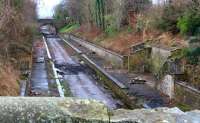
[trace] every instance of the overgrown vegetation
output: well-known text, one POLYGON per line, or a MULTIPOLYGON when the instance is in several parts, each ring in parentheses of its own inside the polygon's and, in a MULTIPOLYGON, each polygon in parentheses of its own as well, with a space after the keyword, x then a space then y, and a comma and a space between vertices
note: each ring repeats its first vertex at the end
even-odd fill
POLYGON ((194 0, 189 4, 191 5, 187 7, 189 8, 185 11, 183 16, 179 18, 179 23, 178 25, 180 29, 183 34, 194 35, 199 35, 200 33, 200 21, 199 23, 200 19, 200 1, 198 0, 194 0))
MULTIPOLYGON (((108 35, 113 35, 117 32, 125 25, 129 25, 129 15, 128 11, 142 12, 143 10, 147 9, 150 4, 150 0, 125 0, 127 1, 119 0, 83 0, 85 1, 77 0, 70 0, 67 2, 63 3, 57 7, 57 10, 64 11, 66 10, 68 14, 59 19, 62 20, 67 17, 70 21, 67 23, 70 24, 71 22, 78 23, 81 25, 87 24, 89 25, 88 30, 90 30, 90 27, 94 27, 94 25, 99 28, 108 35), (65 6, 64 8, 62 7, 65 6)), ((60 15, 61 14, 56 12, 55 15, 55 20, 59 18, 56 17, 61 17, 60 15)))
MULTIPOLYGON (((150 41, 147 43, 153 44, 157 46, 169 49, 178 48, 184 48, 183 53, 176 55, 176 60, 184 59, 186 65, 190 65, 196 68, 198 68, 200 60, 200 52, 199 47, 200 41, 198 37, 200 37, 200 0, 166 0, 161 4, 153 5, 150 0, 83 0, 68 0, 68 3, 64 5, 68 14, 67 18, 71 21, 67 21, 66 26, 60 32, 67 32, 71 31, 87 39, 93 40, 93 42, 101 45, 106 48, 113 50, 117 52, 122 53, 126 52, 127 56, 129 47, 135 43, 143 41, 150 41), (78 32, 71 23, 78 23, 80 26, 78 32), (194 42, 188 41, 191 36, 196 37, 194 42)), ((163 57, 159 58, 160 57, 151 60, 155 62, 150 62, 149 69, 159 78, 161 78, 161 74, 165 74, 164 65, 166 61, 163 57)), ((193 75, 187 74, 192 78, 193 75)))
POLYGON ((1 14, 0 23, 0 47, 1 45, 0 56, 1 59, 0 64, 0 68, 1 70, 0 75, 2 78, 0 84, 0 95, 17 95, 19 91, 19 83, 17 82, 19 78, 19 74, 15 73, 19 73, 17 65, 19 60, 20 59, 18 55, 21 53, 28 54, 32 53, 31 52, 33 36, 36 27, 34 22, 35 20, 35 4, 30 0, 1 0, 0 3, 0 16, 1 14), (3 92, 6 90, 7 94, 3 92), (2 67, 4 66, 8 66, 8 68, 6 67, 2 67), (9 71, 5 70, 9 68, 9 71), (4 72, 8 72, 5 75, 4 72), (8 92, 10 91, 8 90, 14 90, 12 91, 8 92))
MULTIPOLYGON (((200 1, 198 0, 173 0, 170 2, 162 5, 158 5, 150 9, 149 12, 141 16, 141 15, 137 17, 136 30, 139 32, 143 32, 143 34, 145 34, 149 32, 154 31, 158 32, 157 34, 167 33, 171 33, 174 37, 177 35, 181 35, 181 39, 185 39, 185 42, 190 44, 184 51, 184 54, 179 54, 183 57, 177 57, 177 59, 182 59, 186 60, 186 64, 195 66, 199 65, 199 60, 200 54, 199 45, 200 41, 198 37, 199 37, 200 27, 200 1), (195 42, 191 41, 191 35, 198 38, 192 38, 195 39, 195 42), (186 42, 189 38, 190 42, 186 42)), ((188 78, 192 78, 197 75, 193 74, 189 74, 188 78)), ((158 39, 159 43, 163 43, 162 40, 158 39)), ((199 83, 193 81, 187 80, 193 83, 199 83)), ((189 70, 184 70, 187 71, 189 70)))
POLYGON ((200 4, 199 0, 174 0, 166 2, 164 4, 153 6, 150 0, 125 0, 127 1, 121 0, 83 0, 85 1, 77 0, 70 0, 67 2, 65 2, 58 6, 56 10, 58 10, 55 15, 55 19, 62 20, 68 18, 68 21, 64 21, 67 23, 65 24, 78 23, 81 25, 88 24, 88 28, 96 26, 100 28, 106 34, 111 36, 120 31, 125 27, 132 27, 134 30, 134 32, 148 32, 153 30, 159 32, 169 32, 173 34, 178 34, 180 33, 186 36, 192 36, 190 35, 198 36, 200 29, 200 4))
POLYGON ((183 111, 186 111, 184 112, 189 111, 192 109, 191 106, 181 103, 178 103, 177 106, 178 107, 183 111))
POLYGON ((72 32, 80 27, 80 25, 75 23, 70 23, 72 24, 69 24, 65 26, 58 31, 61 33, 68 33, 72 32))
POLYGON ((66 7, 65 4, 60 4, 55 8, 55 12, 54 17, 56 25, 58 28, 62 28, 63 26, 67 24, 67 22, 70 22, 66 20, 68 19, 67 18, 69 15, 66 7))
POLYGON ((190 64, 194 64, 195 65, 199 64, 200 48, 190 48, 187 50, 186 57, 188 60, 190 64))

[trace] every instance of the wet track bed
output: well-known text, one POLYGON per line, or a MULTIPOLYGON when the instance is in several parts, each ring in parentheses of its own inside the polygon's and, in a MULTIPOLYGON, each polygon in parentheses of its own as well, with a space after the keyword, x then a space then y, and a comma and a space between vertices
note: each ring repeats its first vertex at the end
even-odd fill
POLYGON ((78 43, 72 37, 71 39, 65 38, 67 39, 63 41, 67 44, 69 44, 71 45, 82 52, 84 54, 93 62, 103 69, 110 75, 114 78, 118 80, 120 83, 124 84, 127 88, 127 94, 129 97, 133 97, 137 99, 132 101, 135 105, 136 105, 140 107, 147 108, 151 108, 166 107, 171 106, 170 102, 168 97, 164 95, 155 89, 152 85, 154 85, 156 81, 150 76, 144 74, 140 74, 134 73, 136 74, 131 73, 128 73, 127 70, 120 69, 112 67, 112 65, 108 65, 107 62, 106 58, 104 58, 95 53, 90 49, 89 49, 78 43), (139 81, 137 84, 134 80, 134 83, 131 82, 136 78, 140 78, 146 82, 143 83, 139 81))
POLYGON ((35 42, 34 41, 33 50, 32 69, 30 82, 28 86, 27 92, 27 96, 34 96, 42 97, 40 96, 47 97, 58 97, 59 95, 57 85, 55 81, 54 75, 53 74, 53 70, 49 60, 47 56, 47 51, 44 44, 44 41, 40 40, 39 40, 35 42))
POLYGON ((28 95, 31 96, 48 96, 49 94, 48 82, 48 78, 46 66, 45 59, 45 54, 46 54, 43 42, 41 41, 37 41, 34 43, 33 50, 33 55, 34 53, 33 62, 31 76, 30 86, 28 95))
POLYGON ((54 61, 56 68, 60 69, 59 70, 58 73, 62 76, 64 80, 63 82, 67 82, 67 83, 72 94, 75 97, 86 99, 94 99, 102 102, 108 106, 109 107, 114 109, 122 106, 121 102, 116 99, 113 97, 111 92, 98 83, 95 77, 95 76, 90 69, 81 62, 72 50, 72 49, 64 47, 61 44, 62 41, 59 38, 55 37, 57 38, 50 37, 52 38, 47 38, 47 43, 54 61))

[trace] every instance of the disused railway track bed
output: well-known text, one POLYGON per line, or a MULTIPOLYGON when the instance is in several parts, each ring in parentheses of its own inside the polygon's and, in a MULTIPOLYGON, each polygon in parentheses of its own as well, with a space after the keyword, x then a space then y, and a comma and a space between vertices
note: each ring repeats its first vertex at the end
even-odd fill
POLYGON ((58 38, 47 38, 47 43, 54 62, 57 67, 62 71, 63 71, 63 75, 64 82, 67 82, 71 91, 73 96, 76 97, 87 99, 95 99, 104 102, 108 107, 113 108, 117 108, 119 104, 119 101, 118 101, 112 97, 112 94, 111 94, 98 84, 98 82, 94 79, 92 75, 87 73, 87 66, 85 69, 78 60, 79 59, 76 55, 75 57, 74 54, 72 51, 68 51, 73 49, 70 49, 66 50, 60 43, 62 41, 58 38))
MULTIPOLYGON (((104 84, 108 85, 108 83, 112 85, 108 86, 109 88, 110 89, 115 92, 117 96, 122 98, 123 100, 124 98, 124 102, 128 104, 129 107, 136 107, 134 106, 153 108, 165 106, 167 106, 169 105, 168 98, 159 93, 158 91, 145 84, 146 82, 142 84, 140 83, 131 84, 129 83, 131 79, 130 78, 128 73, 126 72, 118 72, 122 70, 116 70, 111 67, 111 70, 106 70, 104 67, 104 63, 106 63, 106 61, 95 53, 91 54, 92 51, 91 51, 85 47, 84 47, 76 42, 73 41, 73 39, 67 40, 69 39, 63 39, 66 44, 71 44, 68 46, 72 46, 71 48, 75 47, 74 51, 78 51, 81 53, 78 53, 80 58, 82 58, 90 67, 96 71, 97 75, 99 75, 102 77, 100 78, 105 78, 109 80, 111 82, 104 82, 104 84), (119 89, 112 90, 113 86, 115 86, 119 89), (118 93, 120 93, 119 90, 125 94, 123 96, 118 93), (121 83, 126 87, 120 87, 120 84, 117 83, 121 83), (133 102, 133 106, 131 103, 129 102, 133 102)), ((134 75, 134 77, 139 77, 138 75, 134 75)))

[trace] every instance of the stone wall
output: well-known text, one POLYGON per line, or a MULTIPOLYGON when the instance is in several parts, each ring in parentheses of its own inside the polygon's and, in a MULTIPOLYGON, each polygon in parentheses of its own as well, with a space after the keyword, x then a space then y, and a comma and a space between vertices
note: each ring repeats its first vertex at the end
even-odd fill
POLYGON ((75 41, 81 45, 96 53, 100 56, 104 58, 113 64, 113 66, 118 67, 123 67, 124 65, 124 57, 114 52, 108 50, 99 46, 93 44, 87 41, 85 41, 72 35, 69 36, 71 37, 67 36, 67 37, 75 41))
POLYGON ((189 84, 196 87, 197 89, 198 87, 200 91, 200 73, 199 75, 200 71, 200 65, 185 65, 184 68, 185 73, 184 74, 184 78, 181 80, 189 82, 187 83, 189 84))
MULTIPOLYGON (((155 74, 155 76, 162 77, 164 77, 161 74, 166 71, 168 70, 163 70, 168 59, 171 55, 171 51, 169 50, 164 49, 152 46, 144 45, 146 44, 142 43, 137 45, 132 46, 130 50, 131 50, 131 55, 129 57, 129 70, 134 72, 141 73, 146 72, 144 71, 150 72, 155 74)), ((159 79, 161 79, 160 77, 159 79)))
POLYGON ((128 65, 129 71, 139 73, 145 73, 143 72, 148 71, 148 62, 150 51, 150 49, 146 48, 145 49, 137 51, 138 52, 134 52, 134 54, 131 54, 128 59, 128 65))
POLYGON ((171 54, 171 51, 155 47, 152 47, 151 54, 151 58, 149 63, 150 65, 150 71, 155 74, 158 78, 159 79, 161 79, 163 77, 162 72, 166 71, 164 70, 163 69, 163 68, 168 59, 168 58, 171 54))
POLYGON ((185 113, 176 108, 170 109, 169 108, 149 109, 125 110, 126 109, 112 110, 108 109, 105 105, 97 101, 91 100, 84 100, 72 98, 48 98, 42 97, 34 98, 12 97, 0 97, 0 122, 3 123, 112 123, 170 123, 200 123, 200 111, 193 111, 185 113))
POLYGON ((127 93, 128 93, 127 90, 126 86, 110 75, 103 69, 93 62, 85 55, 81 55, 82 60, 84 60, 86 64, 90 67, 95 71, 97 76, 101 78, 101 82, 103 82, 100 84, 106 85, 111 91, 112 89, 112 91, 116 97, 120 99, 125 105, 127 107, 133 109, 137 107, 135 104, 135 102, 136 102, 134 97, 130 97, 127 93))
POLYGON ((175 97, 176 101, 180 103, 181 105, 182 103, 183 108, 187 108, 188 106, 188 109, 200 109, 200 92, 196 90, 194 90, 187 86, 186 84, 182 83, 175 83, 175 97))

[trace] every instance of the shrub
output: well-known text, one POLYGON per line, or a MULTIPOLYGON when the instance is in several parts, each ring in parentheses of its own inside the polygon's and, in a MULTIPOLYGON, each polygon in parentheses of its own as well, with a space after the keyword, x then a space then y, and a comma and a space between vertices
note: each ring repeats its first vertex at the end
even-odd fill
POLYGON ((80 26, 80 25, 75 23, 71 23, 65 26, 58 31, 61 33, 69 33, 79 28, 80 26))
POLYGON ((163 13, 160 19, 159 21, 158 19, 158 28, 162 30, 163 31, 179 32, 178 31, 177 26, 178 18, 181 16, 182 12, 179 8, 175 8, 177 7, 173 5, 169 5, 165 7, 164 8, 163 13))
POLYGON ((176 24, 177 20, 176 21, 177 18, 176 17, 172 17, 173 14, 175 14, 175 8, 174 7, 170 5, 171 6, 166 6, 163 11, 163 14, 159 24, 160 24, 159 27, 161 30, 168 31, 172 31, 177 29, 175 28, 174 28, 176 24))
POLYGON ((127 29, 128 33, 129 33, 133 32, 133 28, 129 25, 127 29))
POLYGON ((106 26, 105 31, 106 35, 110 36, 114 36, 118 31, 118 30, 115 18, 113 15, 108 15, 106 16, 105 17, 106 26))
POLYGON ((117 26, 117 23, 115 18, 114 15, 106 15, 105 18, 106 27, 115 26, 117 26))
POLYGON ((56 27, 60 28, 64 26, 67 22, 66 18, 69 16, 68 11, 65 5, 65 4, 62 3, 56 6, 54 16, 53 15, 55 26, 56 24, 56 27))
POLYGON ((177 29, 177 25, 179 18, 180 17, 181 17, 188 8, 188 7, 190 4, 189 2, 183 1, 178 1, 174 0, 172 3, 157 7, 153 7, 150 12, 147 13, 146 16, 150 22, 151 28, 160 30, 161 31, 169 31, 173 33, 178 33, 179 31, 178 27, 177 29))
POLYGON ((116 35, 118 31, 117 27, 113 25, 110 25, 106 27, 105 32, 107 36, 112 36, 116 35))
POLYGON ((186 56, 190 64, 198 64, 199 62, 200 52, 200 48, 192 48, 188 49, 186 56))
POLYGON ((186 35, 199 35, 200 33, 200 15, 198 11, 188 10, 190 11, 185 12, 185 13, 182 18, 181 16, 178 20, 178 22, 177 26, 180 30, 181 34, 186 35))
POLYGON ((15 9, 19 9, 23 8, 23 2, 25 1, 21 0, 13 0, 13 4, 15 8, 15 9))
POLYGON ((144 29, 146 24, 144 23, 146 23, 145 20, 142 16, 138 16, 137 19, 137 21, 135 29, 136 32, 142 32, 144 29))

